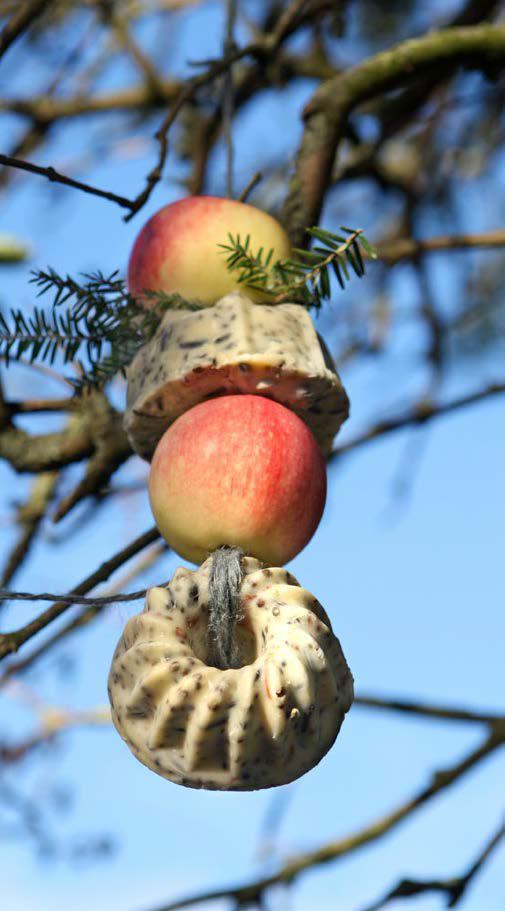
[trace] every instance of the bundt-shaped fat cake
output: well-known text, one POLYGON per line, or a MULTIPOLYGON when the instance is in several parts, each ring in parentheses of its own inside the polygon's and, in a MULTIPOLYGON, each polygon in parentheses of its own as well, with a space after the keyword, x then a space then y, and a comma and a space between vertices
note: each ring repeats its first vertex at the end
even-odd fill
POLYGON ((161 776, 188 787, 230 790, 252 790, 286 784, 315 766, 332 746, 353 698, 353 679, 322 605, 283 568, 264 568, 258 560, 245 556, 240 594, 240 618, 235 631, 240 667, 222 670, 207 663, 212 650, 208 635, 210 558, 196 571, 178 568, 168 586, 149 589, 143 612, 129 620, 115 652, 108 679, 113 722, 121 736, 139 760, 161 776))

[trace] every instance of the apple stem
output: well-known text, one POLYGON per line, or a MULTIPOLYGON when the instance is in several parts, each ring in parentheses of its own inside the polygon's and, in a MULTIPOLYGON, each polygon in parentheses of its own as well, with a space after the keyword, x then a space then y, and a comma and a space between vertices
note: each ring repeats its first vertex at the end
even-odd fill
POLYGON ((211 556, 209 579, 209 622, 208 626, 209 644, 209 664, 221 669, 227 669, 240 666, 239 652, 235 634, 236 625, 242 616, 241 611, 240 590, 244 574, 242 564, 243 551, 239 547, 224 546, 217 549, 211 556))

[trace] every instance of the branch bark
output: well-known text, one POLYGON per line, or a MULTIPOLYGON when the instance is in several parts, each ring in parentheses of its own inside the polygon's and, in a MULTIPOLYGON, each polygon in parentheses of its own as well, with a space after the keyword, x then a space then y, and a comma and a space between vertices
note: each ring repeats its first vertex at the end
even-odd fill
MULTIPOLYGON (((12 424, 12 414, 24 410, 8 402, 0 402, 0 458, 5 458, 18 473, 38 473, 56 470, 78 461, 89 459, 83 478, 76 487, 57 507, 54 518, 57 521, 67 514, 74 506, 88 496, 96 494, 106 485, 119 466, 131 456, 132 450, 122 424, 122 414, 112 407, 105 394, 98 392, 70 400, 56 400, 56 407, 70 410, 69 424, 64 430, 48 434, 32 435, 12 424)), ((54 403, 35 402, 27 405, 27 410, 53 410, 54 403)))
POLYGON ((21 5, 20 9, 10 19, 0 34, 0 58, 9 48, 30 26, 49 4, 49 0, 32 0, 21 5))
POLYGON ((439 705, 420 703, 411 700, 399 699, 386 699, 360 693, 354 700, 354 704, 367 708, 387 710, 407 714, 412 714, 427 718, 447 721, 464 722, 494 725, 500 723, 505 724, 505 716, 494 713, 487 713, 439 705))
POLYGON ((426 253, 476 248, 500 248, 505 246, 505 229, 497 229, 475 234, 458 234, 432 237, 424 239, 402 238, 378 244, 376 248, 377 259, 386 261, 389 265, 393 265, 401 261, 415 258, 426 253))
POLYGON ((448 788, 488 756, 505 743, 505 725, 501 723, 491 728, 489 733, 478 747, 469 753, 455 765, 434 774, 429 784, 414 794, 411 798, 363 829, 345 838, 334 841, 314 850, 299 855, 286 863, 274 874, 258 879, 251 883, 189 896, 181 900, 166 904, 156 909, 156 911, 174 911, 203 903, 227 898, 234 901, 237 909, 245 908, 252 904, 260 904, 267 891, 273 886, 280 884, 292 884, 300 875, 313 868, 349 855, 362 847, 375 841, 398 826, 403 821, 435 796, 448 788))
POLYGON ((306 227, 318 223, 336 155, 350 115, 357 106, 395 88, 401 87, 435 68, 449 72, 461 67, 487 70, 493 67, 505 68, 505 25, 480 25, 434 31, 418 38, 405 41, 386 51, 369 58, 319 87, 304 110, 304 133, 297 157, 295 171, 283 209, 283 218, 294 244, 299 247, 303 242, 306 227))
POLYGON ((132 205, 131 201, 125 197, 119 195, 93 186, 74 179, 57 171, 52 167, 43 167, 21 159, 0 154, 0 165, 11 167, 22 170, 42 176, 52 182, 61 184, 107 200, 115 203, 121 207, 131 209, 132 205))
POLYGON ((463 897, 468 887, 505 836, 505 825, 501 825, 487 842, 475 860, 470 866, 466 872, 456 877, 442 879, 422 880, 403 879, 381 899, 366 907, 365 911, 378 911, 394 899, 410 897, 430 892, 438 892, 446 895, 448 907, 455 907, 463 897))
POLYGON ((428 422, 473 404, 479 403, 489 398, 505 393, 505 383, 494 383, 474 392, 438 405, 429 401, 419 402, 407 411, 395 417, 380 421, 364 432, 348 442, 337 447, 330 456, 331 459, 352 451, 380 437, 409 427, 420 426, 428 422))
MULTIPOLYGON (((148 201, 154 189, 161 179, 168 152, 168 132, 184 106, 193 99, 200 89, 228 72, 234 64, 248 57, 253 57, 260 61, 262 67, 282 46, 286 39, 292 35, 306 20, 302 10, 304 3, 299 0, 295 0, 283 11, 271 32, 259 35, 256 40, 240 48, 235 48, 228 54, 219 59, 207 61, 208 66, 204 71, 185 82, 173 104, 163 119, 155 135, 158 146, 158 154, 156 163, 146 177, 144 188, 132 202, 129 213, 123 219, 128 222, 148 201)), ((318 14, 317 3, 311 15, 318 14)))
MULTIPOLYGON (((158 528, 153 527, 103 563, 98 569, 88 576, 78 585, 74 588, 70 595, 84 595, 101 582, 106 581, 114 571, 150 544, 159 538, 158 528)), ((15 631, 0 635, 0 660, 10 654, 14 653, 26 642, 53 622, 70 607, 70 603, 60 601, 46 610, 29 623, 15 631)))
MULTIPOLYGON (((19 675, 29 668, 56 645, 73 633, 78 631, 98 617, 102 610, 102 606, 94 601, 91 605, 86 607, 65 623, 55 632, 21 658, 8 664, 0 678, 0 688, 10 679, 19 675)), ((134 580, 141 573, 152 567, 155 562, 169 549, 164 542, 159 542, 140 558, 132 568, 125 573, 112 585, 108 587, 105 593, 107 598, 111 598, 134 580)))
POLYGON ((10 553, 0 579, 0 586, 6 587, 10 582, 25 560, 55 493, 59 475, 58 472, 42 472, 35 479, 27 501, 18 508, 16 520, 20 530, 18 539, 10 553))

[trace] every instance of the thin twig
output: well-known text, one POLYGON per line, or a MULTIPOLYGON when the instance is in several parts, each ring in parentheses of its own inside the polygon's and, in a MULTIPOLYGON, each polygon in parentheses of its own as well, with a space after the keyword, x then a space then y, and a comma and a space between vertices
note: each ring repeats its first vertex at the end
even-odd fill
POLYGON ((236 61, 252 53, 252 45, 248 47, 234 51, 228 58, 212 62, 211 66, 203 73, 194 77, 186 83, 163 120, 154 137, 158 144, 158 153, 157 160, 153 168, 147 175, 144 188, 132 202, 129 213, 123 220, 128 221, 145 205, 156 185, 161 179, 168 152, 168 132, 183 107, 192 99, 199 89, 221 75, 236 61))
POLYGON ((0 164, 8 167, 12 167, 42 176, 48 179, 49 181, 58 183, 113 202, 124 208, 132 209, 133 205, 132 201, 122 196, 116 194, 73 179, 57 171, 51 166, 43 167, 30 162, 6 155, 0 154, 0 164))
POLYGON ((257 40, 241 48, 234 48, 229 54, 221 59, 211 60, 207 69, 202 73, 192 78, 185 83, 170 109, 165 116, 155 135, 159 149, 156 163, 146 178, 145 187, 132 202, 131 210, 123 220, 128 221, 145 205, 156 185, 161 180, 168 152, 168 132, 181 110, 197 94, 200 89, 228 71, 233 64, 247 57, 258 57, 263 63, 265 57, 272 56, 293 32, 299 23, 298 18, 303 2, 296 0, 281 17, 272 33, 260 36, 257 40))
POLYGON ((482 868, 493 852, 505 836, 505 824, 502 824, 487 842, 476 859, 465 873, 457 877, 440 879, 424 880, 403 879, 381 899, 366 907, 363 911, 378 911, 395 898, 406 898, 430 892, 439 892, 446 895, 448 907, 455 907, 463 896, 471 882, 482 868))
POLYGON ((341 445, 334 450, 330 457, 331 459, 355 450, 365 444, 385 435, 413 426, 420 426, 427 422, 463 408, 480 402, 505 392, 505 383, 493 383, 482 389, 438 405, 428 402, 421 402, 413 406, 410 410, 390 419, 380 421, 363 433, 348 442, 341 445))
POLYGON ((0 34, 0 58, 4 54, 13 43, 22 35, 49 4, 50 0, 31 0, 31 2, 22 3, 20 7, 7 23, 0 34))
POLYGON ((28 499, 17 510, 16 522, 20 529, 20 534, 8 557, 0 578, 0 586, 7 586, 22 565, 29 552, 41 523, 54 496, 59 476, 59 472, 42 472, 35 477, 28 499))
POLYGON ((257 171, 250 180, 247 184, 244 189, 237 198, 239 202, 245 202, 262 179, 263 175, 261 171, 257 171))
MULTIPOLYGON (((232 129, 232 123, 234 111, 234 89, 233 68, 231 64, 224 74, 224 81, 222 107, 222 115, 226 149, 226 189, 227 197, 231 199, 234 195, 233 176, 233 165, 234 151, 232 129)), ((225 36, 223 48, 223 54, 225 58, 230 56, 236 48, 234 37, 234 30, 237 7, 237 0, 226 0, 226 21, 225 36)))
POLYGON ((11 591, 4 589, 0 589, 0 601, 6 600, 36 602, 36 601, 59 602, 66 605, 90 605, 103 606, 118 602, 126 602, 140 599, 146 595, 146 589, 139 590, 131 593, 120 593, 110 596, 93 596, 87 597, 82 595, 66 594, 57 594, 44 592, 40 593, 31 593, 27 592, 11 591))
POLYGON ((505 725, 493 727, 480 745, 451 767, 434 774, 429 784, 414 794, 411 798, 371 824, 347 837, 326 844, 312 851, 300 854, 281 866, 277 872, 244 885, 234 886, 193 895, 158 907, 155 911, 175 911, 202 903, 226 899, 234 901, 238 910, 254 904, 260 904, 266 893, 272 887, 279 884, 292 884, 300 875, 313 868, 344 857, 377 840, 387 833, 391 831, 418 809, 457 781, 505 742, 505 725))
POLYGON ((162 92, 161 81, 155 66, 136 41, 129 27, 128 17, 121 14, 118 9, 111 7, 110 18, 111 23, 116 32, 120 42, 129 53, 138 68, 145 78, 147 87, 152 95, 162 97, 162 92))
POLYGON ((40 717, 40 725, 38 730, 30 736, 16 742, 0 741, 0 759, 2 764, 19 762, 35 750, 53 740, 63 732, 76 727, 107 727, 111 721, 110 710, 106 708, 78 711, 43 705, 37 711, 40 717))
POLYGON ((324 200, 338 156, 339 147, 345 136, 352 113, 360 105, 412 82, 439 71, 448 75, 461 67, 485 70, 486 65, 502 60, 505 49, 505 25, 485 24, 435 30, 395 45, 387 50, 370 57, 320 85, 304 109, 304 132, 297 156, 295 171, 282 212, 282 220, 288 225, 292 242, 297 246, 303 243, 306 226, 318 223, 324 200))
POLYGON ((486 713, 465 709, 416 702, 411 700, 399 699, 387 699, 359 693, 355 698, 354 704, 367 708, 387 710, 401 713, 418 715, 427 718, 459 722, 480 723, 492 725, 501 721, 505 722, 505 716, 494 713, 486 713))
MULTIPOLYGON (((107 580, 113 572, 138 553, 159 538, 158 528, 154 527, 138 537, 128 545, 106 561, 95 571, 87 577, 70 593, 69 597, 77 596, 88 592, 101 582, 107 580)), ((67 610, 71 602, 60 600, 23 627, 11 632, 0 635, 0 659, 15 652, 26 642, 46 627, 67 610)), ((96 600, 92 598, 92 603, 96 605, 96 600)))
POLYGON ((376 251, 378 260, 386 261, 391 265, 406 259, 412 259, 425 253, 440 252, 462 249, 479 248, 500 248, 505 246, 505 229, 496 229, 475 234, 458 234, 432 237, 424 239, 402 238, 378 244, 376 251))
POLYGON ((75 408, 75 398, 62 398, 58 399, 37 399, 21 401, 5 401, 5 411, 12 416, 19 414, 50 413, 64 411, 64 412, 71 411, 75 408))
MULTIPOLYGON (((81 629, 90 623, 100 614, 102 609, 100 605, 93 604, 79 613, 61 627, 38 646, 18 660, 8 664, 0 678, 0 687, 12 678, 17 677, 30 667, 57 644, 74 632, 81 629)), ((114 585, 108 587, 105 594, 111 596, 132 582, 139 574, 152 566, 161 555, 167 551, 167 545, 163 542, 156 545, 144 556, 139 559, 133 567, 122 575, 114 585)))

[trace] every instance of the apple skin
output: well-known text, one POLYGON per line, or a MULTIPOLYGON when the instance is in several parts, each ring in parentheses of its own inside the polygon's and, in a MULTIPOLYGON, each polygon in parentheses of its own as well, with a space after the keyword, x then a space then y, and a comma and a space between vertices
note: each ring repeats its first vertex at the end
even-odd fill
POLYGON ((235 545, 269 565, 282 566, 302 550, 314 533, 322 516, 326 497, 326 470, 324 458, 311 431, 301 419, 287 408, 263 396, 233 395, 220 397, 194 406, 175 421, 162 437, 155 451, 149 475, 149 498, 156 524, 168 544, 183 558, 198 564, 204 561, 213 550, 222 545, 235 545))
MULTIPOLYGON (((187 300, 197 301, 206 306, 214 304, 217 300, 240 287, 255 301, 265 300, 266 296, 238 285, 235 276, 226 268, 226 256, 217 245, 230 243, 228 234, 239 235, 243 243, 250 234, 250 249, 256 255, 261 247, 266 254, 273 248, 272 262, 289 257, 291 250, 289 239, 281 225, 268 214, 252 206, 233 200, 207 196, 193 196, 165 206, 152 216, 139 233, 134 244, 128 266, 128 288, 132 296, 141 301, 144 291, 161 291, 167 293, 177 293, 187 300)), ((152 306, 147 296, 142 303, 147 307, 152 306)))

